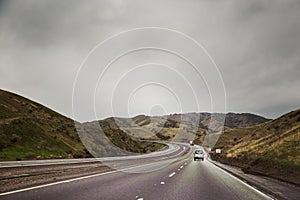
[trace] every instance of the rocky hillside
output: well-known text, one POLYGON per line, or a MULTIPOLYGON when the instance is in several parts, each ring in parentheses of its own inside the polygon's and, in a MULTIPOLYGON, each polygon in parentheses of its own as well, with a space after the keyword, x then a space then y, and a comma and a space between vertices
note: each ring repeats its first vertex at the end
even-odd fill
POLYGON ((261 173, 279 178, 300 184, 299 178, 300 176, 300 110, 296 110, 271 121, 266 122, 255 126, 226 130, 220 137, 218 142, 215 147, 222 149, 222 153, 219 155, 213 154, 214 158, 220 161, 236 165, 249 172, 261 173))

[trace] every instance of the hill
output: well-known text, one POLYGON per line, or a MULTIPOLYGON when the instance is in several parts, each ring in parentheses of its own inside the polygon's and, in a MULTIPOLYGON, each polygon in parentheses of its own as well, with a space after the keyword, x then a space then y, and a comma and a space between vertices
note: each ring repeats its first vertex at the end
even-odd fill
POLYGON ((82 141, 87 149, 96 157, 118 156, 127 155, 131 155, 135 153, 147 153, 158 150, 166 146, 165 145, 158 143, 146 141, 141 141, 140 138, 137 138, 133 135, 128 134, 123 131, 116 122, 119 118, 113 118, 112 117, 104 120, 89 122, 78 125, 79 131, 80 136, 81 134, 82 141))
POLYGON ((215 147, 222 149, 222 153, 219 155, 212 154, 214 158, 222 162, 232 164, 243 168, 245 171, 255 173, 260 173, 285 180, 295 183, 300 184, 299 178, 300 176, 300 110, 296 110, 271 121, 250 127, 227 130, 221 135, 215 147))
MULTIPOLYGON (((95 126, 89 126, 94 123, 87 123, 81 124, 77 122, 77 127, 85 131, 89 131, 90 134, 86 134, 84 141, 88 146, 84 146, 79 137, 73 120, 63 116, 56 112, 42 105, 21 96, 6 91, 0 90, 0 160, 13 160, 36 159, 61 158, 70 158, 91 157, 89 151, 92 151, 93 155, 112 155, 107 152, 103 154, 103 151, 110 151, 106 149, 105 137, 95 136, 96 131, 95 126), (95 144, 95 139, 100 140, 96 147, 90 148, 91 144, 95 144)), ((136 153, 153 151, 163 147, 165 145, 148 142, 141 142, 136 140, 119 129, 113 128, 113 122, 110 118, 101 122, 101 126, 107 136, 115 146, 127 151, 136 153)))
MULTIPOLYGON (((63 116, 56 112, 42 105, 20 96, 6 91, 0 90, 0 160, 46 159, 47 158, 89 157, 91 152, 96 157, 128 154, 129 153, 143 153, 153 151, 161 148, 165 145, 144 141, 140 141, 145 139, 156 140, 163 140, 185 142, 195 139, 200 143, 207 133, 219 132, 223 128, 222 123, 224 123, 225 114, 196 113, 176 114, 152 117, 141 115, 132 118, 110 118, 103 120, 79 124, 81 123, 76 122, 76 128, 73 120, 63 116), (83 133, 80 138, 76 130, 83 133), (101 134, 100 127, 103 132, 101 134)), ((262 117, 250 114, 239 114, 229 113, 225 121, 226 130, 237 127, 243 127, 264 122, 269 120, 262 117)))
POLYGON ((131 119, 129 118, 116 118, 118 124, 122 130, 128 134, 131 134, 137 137, 146 139, 175 141, 182 142, 186 142, 190 140, 195 140, 201 145, 205 136, 209 133, 217 133, 224 129, 229 129, 241 127, 245 127, 258 124, 269 121, 270 120, 257 115, 246 113, 230 113, 226 114, 218 113, 187 113, 185 114, 174 114, 162 116, 154 116, 152 117, 143 115, 139 115, 131 119))
POLYGON ((44 106, 25 98, 15 94, 1 90, 0 91, 0 160, 14 160, 42 158, 65 158, 69 156, 80 157, 85 157, 87 153, 78 136, 75 130, 74 121, 59 114, 44 106))

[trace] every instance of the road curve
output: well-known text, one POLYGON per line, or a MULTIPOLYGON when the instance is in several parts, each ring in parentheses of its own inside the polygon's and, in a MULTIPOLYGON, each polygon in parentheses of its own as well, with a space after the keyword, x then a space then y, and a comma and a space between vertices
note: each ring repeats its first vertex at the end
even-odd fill
POLYGON ((151 159, 163 157, 168 156, 172 156, 175 152, 180 153, 188 145, 184 144, 171 143, 167 143, 159 142, 167 145, 167 147, 162 150, 145 154, 139 154, 128 156, 109 157, 97 158, 93 158, 71 159, 60 159, 38 160, 16 161, 0 161, 0 169, 3 168, 18 167, 37 166, 54 165, 71 164, 86 163, 99 162, 97 161, 104 162, 115 161, 132 160, 136 160, 145 158, 149 158, 151 159))
MULTIPOLYGON (((19 191, 3 194, 0 199, 41 199, 46 200, 59 199, 74 200, 107 199, 111 200, 118 199, 138 199, 142 200, 153 199, 181 199, 234 199, 272 199, 248 185, 207 161, 193 161, 191 151, 187 154, 183 154, 175 155, 166 157, 160 156, 164 159, 158 160, 151 160, 151 162, 137 163, 135 159, 126 160, 126 166, 122 170, 103 173, 54 183, 33 188, 29 190, 19 191), (131 166, 127 165, 133 162, 131 166)), ((180 149, 185 147, 178 144, 180 149)))

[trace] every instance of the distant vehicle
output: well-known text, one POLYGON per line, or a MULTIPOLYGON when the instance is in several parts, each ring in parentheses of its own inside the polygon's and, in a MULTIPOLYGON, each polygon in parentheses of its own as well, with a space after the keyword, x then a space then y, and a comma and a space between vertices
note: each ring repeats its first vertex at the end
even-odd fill
POLYGON ((194 142, 192 141, 190 141, 190 145, 193 146, 194 144, 194 142))
POLYGON ((203 161, 204 159, 204 153, 202 149, 196 149, 194 153, 194 160, 199 160, 199 159, 203 161))

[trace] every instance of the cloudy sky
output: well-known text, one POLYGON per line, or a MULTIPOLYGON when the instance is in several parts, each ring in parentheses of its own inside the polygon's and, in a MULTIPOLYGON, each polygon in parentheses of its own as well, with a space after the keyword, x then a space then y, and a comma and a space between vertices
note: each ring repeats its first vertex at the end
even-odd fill
POLYGON ((143 113, 154 115, 179 112, 250 112, 273 118, 300 107, 300 11, 300 1, 278 0, 227 1, 217 0, 150 0, 102 0, 96 1, 58 0, 0 0, 0 88, 22 95, 49 107, 67 116, 83 121, 112 116, 130 116, 143 113))

